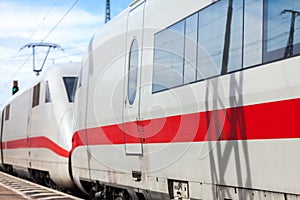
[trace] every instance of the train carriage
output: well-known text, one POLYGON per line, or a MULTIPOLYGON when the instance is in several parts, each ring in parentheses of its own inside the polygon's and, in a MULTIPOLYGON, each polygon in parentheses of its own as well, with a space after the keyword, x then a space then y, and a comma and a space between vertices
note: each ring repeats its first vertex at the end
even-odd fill
POLYGON ((300 80, 298 76, 300 59, 300 3, 296 0, 289 1, 279 0, 258 0, 180 1, 139 0, 133 3, 130 7, 109 23, 97 34, 91 40, 83 61, 75 99, 74 112, 75 118, 72 153, 72 170, 75 183, 87 192, 110 199, 272 199, 298 199, 300 194, 299 160, 300 144, 299 110, 300 106, 300 80))
POLYGON ((70 176, 69 169, 69 153, 72 143, 72 119, 73 90, 76 83, 79 67, 79 63, 68 63, 66 64, 60 64, 53 66, 36 79, 33 85, 25 89, 18 92, 9 99, 5 105, 2 113, 1 140, 1 154, 2 158, 1 163, 4 170, 26 176, 49 186, 54 187, 74 188, 74 185, 70 176))
POLYGON ((289 200, 300 199, 300 159, 298 155, 300 151, 300 78, 300 2, 296 0, 193 0, 181 1, 137 0, 113 20, 105 25, 91 40, 82 62, 78 79, 79 63, 71 63, 54 66, 37 79, 34 85, 16 93, 2 108, 0 117, 1 149, 1 165, 4 170, 23 174, 50 186, 58 185, 65 188, 74 188, 74 184, 93 198, 120 199, 195 199, 216 200, 243 199, 247 200, 276 199, 289 200))

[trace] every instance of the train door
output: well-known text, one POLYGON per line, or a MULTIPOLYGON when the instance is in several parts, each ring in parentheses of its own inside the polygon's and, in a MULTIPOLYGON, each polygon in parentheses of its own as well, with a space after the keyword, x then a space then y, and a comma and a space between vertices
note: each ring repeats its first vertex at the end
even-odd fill
POLYGON ((126 56, 125 79, 124 105, 123 110, 123 127, 125 143, 125 147, 126 155, 143 155, 142 131, 139 125, 140 117, 140 106, 141 102, 140 95, 141 91, 140 90, 142 63, 143 30, 144 16, 144 7, 145 3, 142 1, 135 4, 131 5, 131 9, 128 15, 127 24, 126 48, 126 52, 128 52, 126 56))
POLYGON ((33 89, 29 90, 28 94, 27 99, 28 110, 27 110, 23 112, 27 112, 27 121, 26 134, 28 149, 28 168, 32 168, 32 157, 31 144, 32 130, 32 126, 34 126, 34 120, 32 119, 33 115, 32 117, 33 112, 32 111, 34 107, 38 106, 39 102, 40 92, 40 83, 36 85, 35 85, 33 89))

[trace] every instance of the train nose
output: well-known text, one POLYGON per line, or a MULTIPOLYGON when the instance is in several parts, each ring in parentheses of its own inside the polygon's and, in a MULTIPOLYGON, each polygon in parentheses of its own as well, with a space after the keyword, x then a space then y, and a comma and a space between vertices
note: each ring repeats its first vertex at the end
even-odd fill
POLYGON ((72 147, 72 140, 73 130, 72 126, 73 116, 73 111, 72 106, 65 111, 64 112, 59 122, 59 132, 58 141, 62 143, 64 147, 70 151, 72 147))

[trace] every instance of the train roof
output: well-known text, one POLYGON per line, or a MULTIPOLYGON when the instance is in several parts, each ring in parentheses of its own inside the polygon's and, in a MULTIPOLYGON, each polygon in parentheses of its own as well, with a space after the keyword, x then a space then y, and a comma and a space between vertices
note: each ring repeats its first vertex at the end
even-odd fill
MULTIPOLYGON (((113 37, 120 34, 124 34, 124 31, 126 27, 122 27, 123 23, 125 25, 124 21, 127 19, 128 12, 130 11, 130 5, 134 5, 133 4, 132 2, 128 7, 116 16, 102 27, 97 30, 94 34, 92 38, 90 39, 90 43, 86 49, 83 57, 84 60, 86 56, 88 56, 92 49, 90 49, 91 45, 93 47, 97 47, 97 43, 102 43, 102 42, 112 38, 113 37), (94 44, 95 42, 96 44, 96 45, 94 44)), ((135 2, 137 1, 132 1, 135 2)))
POLYGON ((57 64, 52 66, 44 72, 42 76, 36 81, 38 82, 42 79, 48 79, 53 77, 62 76, 71 76, 78 75, 80 66, 80 63, 78 62, 68 62, 70 63, 65 63, 57 64))
POLYGON ((36 77, 34 81, 33 81, 29 84, 24 86, 22 90, 20 90, 15 94, 8 99, 2 106, 2 109, 7 105, 9 104, 16 98, 28 90, 34 87, 34 85, 35 85, 42 80, 46 80, 55 78, 58 76, 74 76, 78 75, 80 67, 80 63, 78 62, 68 62, 70 63, 65 63, 55 64, 51 66, 46 70, 36 77))

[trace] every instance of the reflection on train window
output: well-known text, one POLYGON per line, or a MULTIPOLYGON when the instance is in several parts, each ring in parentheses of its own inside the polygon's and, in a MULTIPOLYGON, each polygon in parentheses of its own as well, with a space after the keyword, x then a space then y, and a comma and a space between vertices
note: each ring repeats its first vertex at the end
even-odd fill
POLYGON ((185 28, 185 36, 184 63, 184 83, 190 83, 195 81, 196 79, 197 50, 197 37, 198 17, 198 13, 196 13, 186 19, 185 28))
POLYGON ((264 9, 264 42, 265 40, 264 49, 264 62, 285 58, 295 55, 300 53, 300 0, 288 0, 290 1, 282 0, 266 0, 266 5, 264 9))
POLYGON ((155 35, 154 63, 153 89, 153 92, 159 91, 181 85, 183 84, 183 72, 184 50, 184 33, 185 21, 181 21, 155 35))
POLYGON ((40 91, 40 83, 38 83, 35 87, 34 85, 33 92, 32 107, 38 106, 39 105, 40 91))
POLYGON ((155 34, 154 43, 154 56, 152 93, 157 92, 194 82, 203 80, 237 71, 264 63, 286 58, 300 54, 300 0, 245 0, 241 1, 227 0, 220 0, 166 28, 155 34))
POLYGON ((63 79, 64 83, 68 98, 69 102, 74 102, 74 100, 76 88, 78 78, 76 77, 63 77, 63 79))
POLYGON ((199 37, 198 46, 198 80, 204 79, 236 70, 241 69, 242 63, 242 51, 243 9, 243 1, 234 1, 231 0, 227 1, 221 1, 199 12, 199 22, 198 39, 199 37))
POLYGON ((263 26, 263 20, 262 22, 263 14, 263 0, 245 0, 244 17, 244 38, 243 61, 243 68, 259 64, 262 62, 262 48, 263 26))
POLYGON ((5 121, 9 120, 10 112, 10 104, 6 106, 5 109, 5 121))
POLYGON ((240 70, 242 66, 243 26, 243 1, 221 0, 220 1, 194 14, 155 34, 153 79, 152 90, 153 93, 178 86, 216 76, 221 74, 221 72, 226 73, 233 71, 240 70), (227 18, 229 10, 231 18, 227 18))
POLYGON ((132 105, 135 99, 136 95, 137 84, 138 66, 138 55, 139 57, 138 48, 138 44, 136 38, 132 43, 131 45, 129 57, 129 61, 128 76, 128 96, 129 104, 132 105))
POLYGON ((45 103, 48 103, 52 101, 51 98, 50 92, 49 85, 48 81, 46 81, 45 90, 45 103))

